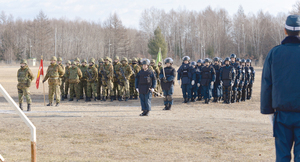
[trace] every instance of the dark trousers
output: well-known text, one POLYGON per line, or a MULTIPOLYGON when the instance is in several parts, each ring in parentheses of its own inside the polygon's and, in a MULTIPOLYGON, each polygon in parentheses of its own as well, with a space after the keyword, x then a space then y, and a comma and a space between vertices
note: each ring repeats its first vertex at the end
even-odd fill
POLYGON ((191 97, 195 99, 198 95, 198 88, 195 82, 195 85, 191 86, 191 97))
POLYGON ((220 97, 221 97, 222 87, 220 84, 216 83, 214 83, 213 92, 213 97, 217 98, 220 97))
POLYGON ((202 91, 204 100, 205 99, 211 99, 212 95, 212 91, 213 85, 208 84, 210 85, 206 86, 202 86, 202 91))
POLYGON ((142 111, 146 110, 151 111, 151 106, 152 92, 150 91, 149 93, 145 94, 141 94, 141 93, 139 94, 141 106, 142 107, 142 111))
POLYGON ((300 112, 293 112, 277 111, 275 114, 274 126, 273 130, 275 139, 276 155, 276 162, 290 162, 291 160, 291 152, 293 144, 294 144, 294 161, 296 162, 300 162, 300 112))
MULTIPOLYGON (((165 97, 168 96, 172 96, 174 92, 174 87, 173 84, 169 90, 163 90, 163 94, 165 97)), ((168 99, 164 101, 164 105, 168 104, 169 102, 172 106, 173 104, 173 99, 169 101, 169 99, 168 99)))
POLYGON ((181 86, 182 90, 183 98, 189 98, 190 100, 191 96, 191 90, 190 86, 192 85, 189 84, 182 84, 181 86))

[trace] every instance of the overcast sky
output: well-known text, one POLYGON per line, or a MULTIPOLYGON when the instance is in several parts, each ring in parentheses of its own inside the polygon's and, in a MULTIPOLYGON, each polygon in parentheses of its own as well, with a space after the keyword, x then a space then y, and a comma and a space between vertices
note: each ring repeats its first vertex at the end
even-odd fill
POLYGON ((141 13, 144 9, 152 7, 163 9, 168 12, 171 9, 185 8, 188 10, 203 11, 207 6, 211 6, 213 9, 218 8, 224 8, 232 15, 237 12, 240 5, 242 5, 246 14, 251 13, 257 13, 260 9, 271 14, 276 15, 280 12, 288 13, 296 2, 298 0, 0 0, 0 11, 3 11, 7 14, 12 14, 15 18, 34 19, 41 9, 50 18, 58 18, 65 17, 72 20, 79 17, 86 20, 98 22, 99 20, 103 21, 112 13, 116 12, 120 17, 124 25, 128 27, 139 28, 139 21, 141 13))

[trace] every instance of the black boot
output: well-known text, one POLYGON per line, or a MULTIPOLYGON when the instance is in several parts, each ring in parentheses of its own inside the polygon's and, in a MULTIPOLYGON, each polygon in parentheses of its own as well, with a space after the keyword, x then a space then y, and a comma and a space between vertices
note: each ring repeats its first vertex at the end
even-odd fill
POLYGON ((137 100, 138 98, 137 94, 136 96, 135 94, 134 99, 137 100))
POLYGON ((22 111, 23 110, 22 105, 20 102, 19 107, 22 111))
POLYGON ((168 106, 168 110, 171 110, 171 104, 169 102, 168 106))
POLYGON ((128 101, 130 99, 127 97, 125 97, 125 101, 128 101))
POLYGON ((144 111, 139 115, 142 116, 146 116, 146 110, 142 110, 144 111))
POLYGON ((187 103, 191 102, 190 101, 190 98, 187 98, 186 104, 187 103))
POLYGON ((60 106, 59 105, 59 103, 56 103, 56 107, 60 106))
POLYGON ((106 101, 106 97, 104 96, 102 96, 102 101, 106 101))
POLYGON ((132 100, 133 98, 133 96, 131 94, 129 100, 132 100))
POLYGON ((67 99, 68 99, 67 95, 65 95, 64 98, 67 99))
POLYGON ((85 102, 88 102, 89 98, 88 100, 88 97, 86 97, 85 102))
POLYGON ((100 100, 101 99, 100 94, 97 98, 97 100, 100 100))
POLYGON ((27 111, 31 111, 31 104, 28 104, 27 109, 27 111))
POLYGON ((115 101, 114 100, 114 96, 110 96, 111 102, 115 101))
POLYGON ((184 98, 184 99, 183 103, 187 103, 187 98, 184 98))
POLYGON ((96 98, 95 96, 94 101, 97 101, 97 97, 96 98))
MULTIPOLYGON (((83 96, 80 96, 80 99, 84 99, 83 96)), ((71 95, 70 96, 71 98, 71 95)))
POLYGON ((123 101, 123 97, 121 96, 120 95, 118 100, 120 101, 123 101))
POLYGON ((70 98, 69 101, 73 101, 73 98, 70 98))
POLYGON ((61 96, 61 101, 64 101, 64 95, 61 96))
POLYGON ((165 106, 163 110, 167 110, 168 106, 168 104, 165 104, 165 106))
POLYGON ((92 98, 88 97, 88 101, 91 101, 91 99, 92 98))
POLYGON ((54 104, 50 103, 45 106, 54 106, 52 105, 54 104))
POLYGON ((195 100, 193 96, 191 99, 191 102, 195 102, 195 100))
POLYGON ((118 95, 113 97, 115 101, 116 99, 117 101, 117 97, 119 100, 119 96, 118 95))

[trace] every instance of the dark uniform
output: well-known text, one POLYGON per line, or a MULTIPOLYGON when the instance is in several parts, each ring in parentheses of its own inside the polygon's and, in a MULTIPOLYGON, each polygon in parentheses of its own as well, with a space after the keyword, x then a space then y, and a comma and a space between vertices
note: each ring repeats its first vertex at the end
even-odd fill
POLYGON ((247 88, 247 100, 250 100, 252 95, 252 90, 255 79, 255 71, 253 67, 251 65, 251 60, 249 59, 246 60, 247 66, 250 70, 251 71, 250 73, 250 77, 249 81, 250 80, 248 85, 247 88))
MULTIPOLYGON (((204 100, 205 98, 205 103, 208 104, 209 104, 210 100, 212 96, 213 83, 215 82, 216 78, 215 71, 214 69, 211 65, 207 65, 202 68, 201 75, 201 80, 200 84, 202 85, 202 91, 204 100)), ((205 59, 205 63, 209 63, 211 62, 210 59, 205 59)))
MULTIPOLYGON (((152 92, 156 86, 156 78, 152 70, 149 69, 145 71, 143 68, 137 75, 136 77, 135 84, 136 87, 134 88, 138 89, 139 93, 140 100, 143 113, 140 114, 140 116, 148 116, 149 111, 151 111, 151 104, 152 92)), ((148 65, 149 68, 150 61, 147 58, 146 60, 142 60, 142 64, 144 65, 148 65)))
POLYGON ((236 102, 240 102, 241 100, 242 94, 242 90, 244 86, 246 77, 246 74, 245 67, 244 67, 240 65, 238 65, 237 70, 239 73, 240 71, 239 80, 237 86, 238 86, 237 89, 237 93, 236 102))
POLYGON ((300 161, 300 109, 300 102, 299 98, 300 94, 300 86, 299 82, 300 78, 299 72, 300 66, 299 62, 300 58, 300 39, 299 35, 300 27, 300 15, 289 15, 286 21, 285 29, 287 34, 290 34, 279 45, 270 50, 265 60, 262 73, 261 92, 261 114, 268 114, 273 125, 273 136, 275 137, 276 157, 277 162, 291 162, 291 151, 293 146, 294 156, 294 161, 296 162, 300 161))
POLYGON ((216 75, 216 81, 214 82, 213 91, 213 95, 214 99, 213 102, 217 102, 221 100, 221 95, 222 87, 220 83, 220 69, 221 67, 219 63, 220 59, 216 57, 215 59, 214 57, 214 63, 213 67, 215 71, 216 75), (216 65, 215 62, 218 62, 216 65))
MULTIPOLYGON (((233 67, 228 64, 229 65, 226 65, 220 69, 220 80, 223 87, 223 95, 224 103, 230 104, 231 94, 232 91, 231 90, 235 80, 235 71, 234 67, 233 67)), ((231 59, 227 58, 224 60, 230 62, 230 60, 231 59)))
MULTIPOLYGON (((232 91, 231 102, 234 103, 236 102, 237 94, 238 82, 239 84, 240 74, 241 72, 238 68, 239 64, 234 61, 235 62, 231 62, 231 66, 235 68, 236 75, 233 87, 232 86, 232 91)), ((236 56, 235 54, 231 54, 230 58, 235 58, 236 60, 236 56)))
POLYGON ((164 67, 164 69, 161 69, 159 77, 161 81, 161 87, 163 91, 164 99, 164 103, 165 107, 164 110, 169 110, 171 109, 171 105, 173 105, 173 98, 172 96, 174 92, 174 80, 176 76, 176 72, 175 68, 172 67, 173 62, 172 58, 166 58, 164 61, 166 65, 166 63, 170 63, 172 65, 168 67, 164 67))
POLYGON ((190 57, 186 56, 184 56, 183 59, 183 61, 188 61, 188 63, 186 64, 183 62, 179 69, 177 71, 178 74, 177 79, 180 84, 180 79, 181 81, 181 85, 184 101, 184 103, 188 103, 190 101, 191 97, 191 91, 190 84, 191 86, 192 75, 190 69, 191 71, 190 65, 191 67, 189 60, 190 62, 190 57))
POLYGON ((203 61, 200 59, 197 61, 197 64, 196 69, 198 70, 196 70, 199 74, 197 79, 195 80, 197 80, 199 84, 197 85, 197 86, 197 98, 198 96, 197 101, 201 101, 202 100, 201 87, 200 80, 202 79, 200 78, 201 74, 200 75, 203 66, 202 63, 203 61), (201 65, 198 64, 200 64, 201 62, 201 65), (198 85, 199 85, 200 85, 199 87, 198 85))
POLYGON ((241 64, 242 62, 242 67, 244 70, 244 83, 242 89, 241 97, 241 101, 245 101, 246 99, 247 88, 250 82, 251 76, 251 69, 250 71, 249 67, 245 66, 246 60, 244 59, 242 59, 241 64))
POLYGON ((198 91, 197 84, 201 81, 196 79, 199 78, 200 73, 196 67, 196 63, 194 60, 191 64, 190 68, 191 68, 190 72, 191 70, 192 79, 190 87, 191 88, 190 92, 191 90, 191 102, 195 102, 195 98, 197 97, 197 89, 198 91))

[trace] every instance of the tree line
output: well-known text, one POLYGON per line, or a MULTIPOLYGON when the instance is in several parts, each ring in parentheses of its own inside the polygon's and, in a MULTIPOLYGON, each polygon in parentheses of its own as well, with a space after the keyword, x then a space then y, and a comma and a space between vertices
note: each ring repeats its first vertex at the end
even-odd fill
POLYGON ((115 13, 111 14, 106 20, 97 22, 83 20, 79 18, 72 20, 65 18, 56 19, 50 18, 42 11, 32 20, 25 20, 21 18, 14 19, 13 15, 7 15, 3 10, 0 15, 0 60, 8 63, 25 58, 40 58, 42 54, 46 60, 52 56, 63 57, 64 60, 74 59, 76 57, 87 59, 93 57, 97 59, 107 56, 113 57, 115 56, 156 58, 155 54, 151 53, 153 45, 150 44, 158 33, 163 37, 165 42, 161 42, 165 47, 163 57, 170 57, 174 58, 175 62, 180 62, 182 57, 186 55, 190 56, 192 60, 209 57, 228 57, 231 53, 235 53, 240 57, 263 61, 270 49, 275 46, 281 43, 285 36, 283 29, 286 17, 290 14, 300 14, 300 4, 298 1, 294 6, 294 10, 289 13, 279 13, 275 16, 262 11, 246 14, 241 5, 236 13, 232 16, 223 8, 212 9, 209 5, 206 9, 199 11, 191 11, 184 9, 171 10, 167 12, 163 10, 152 7, 143 11, 140 17, 139 25, 139 29, 129 28, 124 26, 119 16, 115 13))

